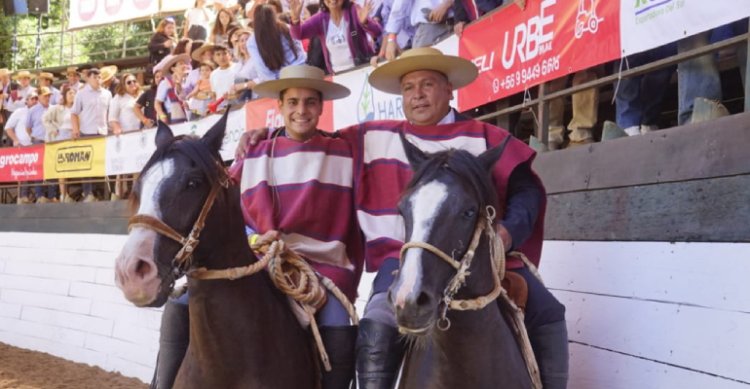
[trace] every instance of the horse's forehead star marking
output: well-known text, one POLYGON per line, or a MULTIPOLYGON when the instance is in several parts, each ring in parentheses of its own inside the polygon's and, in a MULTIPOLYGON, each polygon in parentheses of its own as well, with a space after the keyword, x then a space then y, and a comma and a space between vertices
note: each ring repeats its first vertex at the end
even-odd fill
MULTIPOLYGON (((437 214, 448 197, 448 186, 438 181, 432 181, 417 189, 408 199, 411 206, 412 228, 412 235, 409 241, 417 241, 426 242, 432 230, 437 214)), ((406 252, 403 265, 399 273, 402 282, 397 292, 396 301, 402 306, 408 294, 420 286, 422 273, 422 267, 419 259, 424 249, 418 248, 412 248, 406 252)))
POLYGON ((150 167, 142 179, 140 198, 140 204, 138 214, 146 214, 161 219, 161 212, 158 201, 164 184, 168 178, 172 176, 175 170, 174 159, 170 158, 158 162, 150 167))

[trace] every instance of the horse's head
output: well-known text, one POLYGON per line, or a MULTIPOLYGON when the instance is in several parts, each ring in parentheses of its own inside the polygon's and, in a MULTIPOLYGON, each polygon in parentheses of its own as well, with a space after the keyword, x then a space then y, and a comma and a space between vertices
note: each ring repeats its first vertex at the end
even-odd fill
POLYGON ((191 263, 202 225, 221 186, 227 184, 227 177, 219 153, 225 131, 227 116, 226 114, 201 138, 190 136, 175 136, 166 124, 160 123, 155 137, 157 149, 146 164, 134 186, 131 198, 136 212, 129 224, 129 236, 115 264, 115 281, 127 299, 137 306, 160 306, 165 303, 176 279, 183 275, 191 263))
MULTIPOLYGON (((497 196, 490 174, 492 167, 502 154, 505 144, 489 150, 477 157, 464 150, 453 149, 433 154, 426 154, 401 136, 407 157, 415 172, 399 203, 399 210, 404 219, 406 231, 405 242, 401 257, 402 263, 396 280, 391 287, 389 298, 395 309, 397 322, 402 331, 414 334, 427 333, 437 322, 445 293, 467 251, 472 255, 480 239, 484 239, 486 248, 486 234, 481 234, 489 207, 496 207, 497 196)), ((475 296, 485 294, 494 287, 490 261, 468 261, 470 276, 458 295, 475 296)))

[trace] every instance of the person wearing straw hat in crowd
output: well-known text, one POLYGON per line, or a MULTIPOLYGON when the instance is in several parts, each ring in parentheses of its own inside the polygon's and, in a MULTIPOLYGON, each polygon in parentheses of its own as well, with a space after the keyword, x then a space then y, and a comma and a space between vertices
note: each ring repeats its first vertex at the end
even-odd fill
POLYGON ((158 85, 155 100, 155 107, 158 119, 169 124, 175 124, 184 122, 188 120, 188 110, 185 100, 186 94, 183 88, 182 83, 187 74, 187 69, 190 58, 187 54, 173 55, 170 54, 155 67, 154 71, 161 71, 164 76, 162 80, 158 85))
MULTIPOLYGON (((37 88, 38 98, 38 103, 29 109, 26 120, 26 131, 30 138, 32 144, 41 144, 45 143, 46 131, 43 120, 43 116, 49 109, 53 95, 51 89, 45 86, 41 86, 37 88)), ((34 185, 36 201, 38 203, 58 202, 57 195, 58 195, 56 182, 50 185, 34 185), (47 196, 43 195, 45 186, 47 190, 47 196)))
POLYGON ((83 88, 85 84, 81 82, 81 77, 78 71, 78 67, 73 66, 71 67, 67 67, 65 74, 67 80, 61 87, 61 88, 67 85, 76 90, 76 93, 83 88))
POLYGON ((12 112, 19 108, 23 108, 25 105, 25 99, 35 88, 31 86, 31 80, 36 77, 27 70, 23 70, 18 72, 13 76, 13 80, 19 82, 15 89, 12 85, 6 102, 5 107, 9 112, 12 112))
MULTIPOLYGON (((26 125, 28 113, 33 106, 37 104, 38 98, 36 90, 32 90, 25 99, 25 106, 17 109, 12 113, 4 127, 7 135, 13 146, 26 146, 31 145, 31 140, 29 135, 26 130, 26 125)), ((21 186, 17 200, 18 204, 30 204, 29 193, 30 187, 26 185, 21 186)))
POLYGON ((51 94, 49 105, 56 105, 60 103, 61 97, 60 91, 52 85, 55 80, 54 74, 47 72, 40 72, 37 76, 38 87, 45 87, 50 90, 51 94))
POLYGON ((108 89, 113 96, 116 92, 119 81, 116 76, 119 68, 115 65, 108 65, 100 68, 101 82, 102 87, 108 89))
MULTIPOLYGON (((397 376, 403 354, 403 349, 387 292, 394 280, 393 272, 399 268, 400 249, 405 239, 403 221, 398 215, 397 203, 411 176, 402 170, 411 170, 407 165, 389 163, 404 153, 400 133, 422 150, 460 148, 478 154, 501 143, 511 136, 507 131, 460 114, 450 106, 454 90, 472 83, 478 74, 478 68, 470 61, 456 56, 446 55, 434 48, 424 47, 407 50, 398 58, 376 68, 369 76, 370 85, 384 93, 401 94, 405 121, 374 121, 362 123, 340 131, 340 136, 349 141, 358 164, 354 169, 359 173, 355 195, 358 220, 366 240, 366 262, 369 270, 377 271, 372 294, 360 323, 357 350, 357 371, 361 388, 390 388, 397 376), (388 210, 372 214, 371 209, 388 210), (356 158, 366 154, 368 158, 356 158)), ((498 194, 508 195, 501 201, 496 229, 504 247, 524 253, 533 263, 538 265, 543 237, 543 226, 546 197, 543 185, 530 166, 536 153, 520 140, 511 138, 500 161, 496 163, 492 173, 498 194)), ((521 275, 528 282, 529 300, 526 309, 525 323, 539 365, 544 388, 566 388, 568 371, 567 332, 564 314, 565 309, 516 257, 509 257, 506 268, 521 275)), ((262 133, 257 132, 250 137, 251 143, 262 133)))

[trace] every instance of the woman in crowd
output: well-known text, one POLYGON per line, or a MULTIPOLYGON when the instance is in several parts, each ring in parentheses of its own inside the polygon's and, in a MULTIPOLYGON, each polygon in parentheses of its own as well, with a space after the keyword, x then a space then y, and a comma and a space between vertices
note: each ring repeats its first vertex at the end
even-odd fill
POLYGON ((199 41, 192 41, 187 54, 191 56, 190 69, 183 83, 183 87, 185 88, 185 92, 188 94, 194 89, 197 83, 200 78, 200 67, 201 61, 194 59, 197 57, 192 55, 205 44, 203 41, 197 40, 199 41))
POLYGON ((159 84, 162 80, 162 73, 160 70, 153 71, 153 78, 148 90, 147 90, 139 96, 134 107, 134 113, 139 119, 142 125, 142 128, 150 128, 155 126, 157 116, 155 108, 155 98, 157 89, 159 84))
POLYGON ((182 84, 187 73, 188 63, 190 58, 185 54, 171 55, 164 61, 162 71, 167 73, 158 86, 155 101, 155 107, 158 119, 169 124, 175 124, 184 122, 188 120, 187 104, 185 102, 186 93, 184 91, 182 84))
POLYGON ((209 40, 209 42, 215 45, 227 45, 229 38, 228 33, 231 26, 236 24, 233 16, 227 9, 223 9, 218 12, 209 40))
POLYGON ((165 56, 169 54, 177 43, 176 26, 175 21, 172 17, 167 17, 161 21, 157 27, 156 31, 152 36, 148 46, 150 57, 150 63, 154 65, 160 62, 165 56))
MULTIPOLYGON (((129 73, 125 73, 121 77, 116 93, 109 106, 108 119, 111 131, 114 135, 141 130, 141 122, 135 111, 136 102, 142 91, 134 75, 129 73)), ((123 176, 117 175, 115 182, 115 190, 112 196, 113 200, 124 198, 127 190, 127 184, 123 176)))
POLYGON ((375 53, 368 35, 375 40, 382 34, 381 26, 369 17, 372 6, 372 0, 366 0, 362 8, 349 0, 323 0, 320 4, 320 11, 303 23, 300 22, 303 7, 302 0, 290 0, 291 33, 294 38, 301 39, 307 39, 315 36, 319 37, 328 74, 332 74, 340 72, 368 62, 375 53))
POLYGON ((193 8, 189 8, 185 13, 184 30, 183 37, 192 39, 205 41, 208 36, 209 29, 212 18, 212 13, 205 4, 206 0, 196 0, 193 8))
POLYGON ((258 74, 254 66, 247 48, 247 42, 252 36, 252 31, 243 28, 237 35, 239 35, 237 43, 237 58, 240 68, 236 76, 236 81, 232 90, 233 94, 239 97, 239 100, 245 102, 253 98, 252 95, 252 88, 254 88, 255 84, 254 80, 258 78, 258 74))
MULTIPOLYGON (((45 142, 61 141, 71 139, 72 135, 71 110, 78 89, 67 84, 62 87, 61 96, 61 104, 50 106, 43 116, 42 121, 46 131, 46 137, 45 142)), ((67 194, 65 180, 61 178, 59 181, 59 188, 61 196, 60 202, 72 202, 76 201, 67 194)))
POLYGON ((292 38, 288 26, 282 22, 278 20, 275 8, 267 3, 256 7, 253 15, 254 25, 254 36, 247 40, 247 50, 259 77, 252 81, 257 82, 278 79, 280 69, 286 66, 304 64, 306 60, 306 55, 300 41, 292 38))

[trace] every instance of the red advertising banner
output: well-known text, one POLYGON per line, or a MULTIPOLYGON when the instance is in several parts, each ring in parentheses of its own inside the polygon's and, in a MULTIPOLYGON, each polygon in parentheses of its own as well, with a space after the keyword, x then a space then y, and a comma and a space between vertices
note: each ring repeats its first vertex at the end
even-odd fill
POLYGON ((23 181, 42 180, 44 176, 44 156, 45 152, 44 145, 34 145, 36 146, 5 148, 0 148, 0 182, 12 182, 23 181))
POLYGON ((544 82, 615 59, 620 58, 620 1, 603 0, 528 0, 525 10, 512 4, 467 27, 459 40, 459 56, 473 61, 479 68, 479 78, 470 85, 459 90, 458 95, 459 110, 464 111, 503 98, 544 82))
MULTIPOLYGON (((255 100, 249 101, 246 105, 246 130, 272 127, 276 128, 284 126, 284 120, 281 113, 278 108, 278 100, 267 98, 255 100)), ((333 123, 333 105, 331 101, 325 101, 323 108, 323 112, 319 120, 318 128, 329 132, 334 130, 333 123)))

